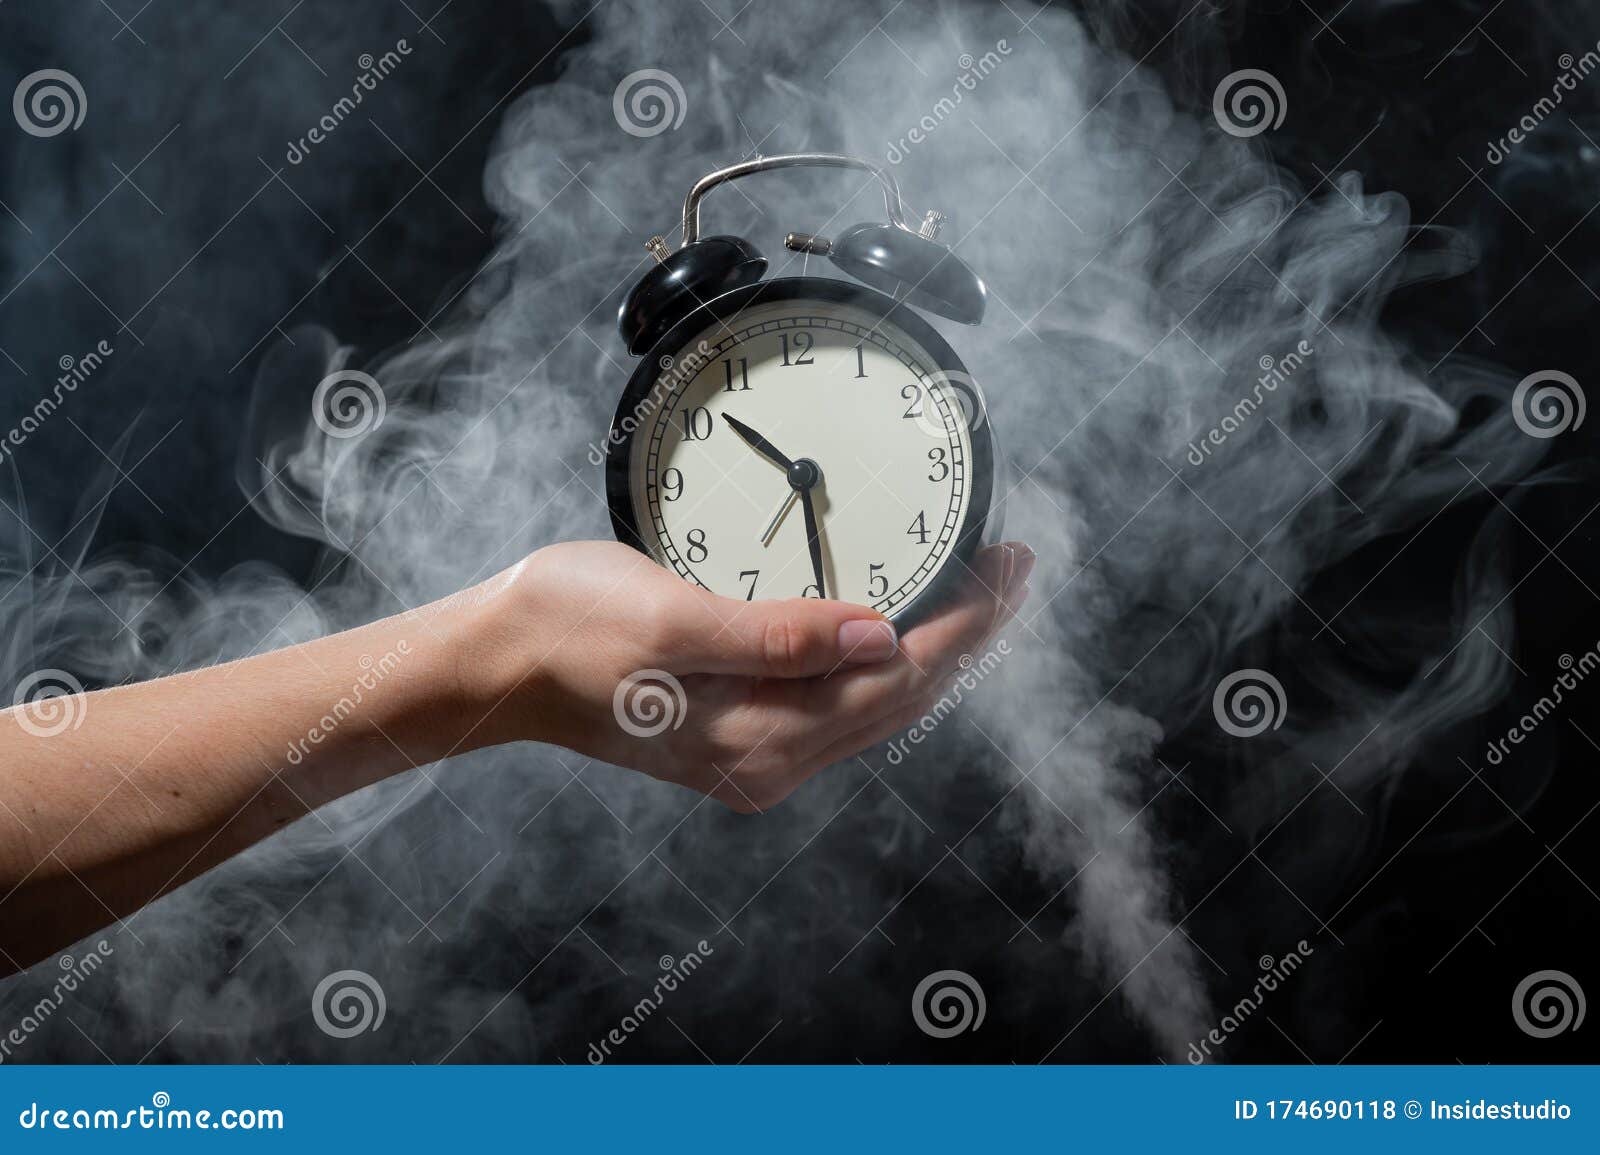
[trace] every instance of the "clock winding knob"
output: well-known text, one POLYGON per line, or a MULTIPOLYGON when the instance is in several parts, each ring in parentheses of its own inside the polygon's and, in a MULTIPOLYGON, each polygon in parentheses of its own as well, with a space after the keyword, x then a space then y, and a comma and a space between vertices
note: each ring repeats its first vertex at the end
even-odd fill
POLYGON ((828 238, 812 234, 792 232, 786 235, 784 242, 785 248, 791 251, 821 255, 827 255, 831 252, 832 244, 828 238))
POLYGON ((918 232, 920 236, 927 240, 933 241, 937 239, 942 229, 945 219, 945 215, 937 210, 928 210, 921 223, 918 232))
POLYGON ((645 247, 658 263, 666 260, 671 253, 671 249, 664 237, 655 234, 645 243, 645 247))

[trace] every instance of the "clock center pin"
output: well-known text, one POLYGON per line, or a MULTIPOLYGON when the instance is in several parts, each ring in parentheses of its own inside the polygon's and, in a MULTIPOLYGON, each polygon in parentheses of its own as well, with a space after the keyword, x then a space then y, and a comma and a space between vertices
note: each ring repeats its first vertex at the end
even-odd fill
POLYGON ((787 481, 795 491, 806 491, 814 488, 822 481, 822 473, 819 466, 810 458, 800 458, 792 463, 787 471, 787 481))

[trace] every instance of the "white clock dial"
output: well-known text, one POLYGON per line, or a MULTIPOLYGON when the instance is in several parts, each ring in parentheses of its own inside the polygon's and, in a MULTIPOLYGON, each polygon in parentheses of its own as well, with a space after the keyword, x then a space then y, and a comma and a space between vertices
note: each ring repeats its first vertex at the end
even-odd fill
POLYGON ((959 387, 916 340, 869 309, 846 303, 798 298, 753 306, 714 324, 684 344, 673 364, 663 363, 644 404, 651 407, 633 438, 629 475, 634 515, 642 541, 659 561, 705 588, 741 600, 819 595, 806 525, 805 496, 810 496, 818 528, 824 595, 897 615, 951 561, 972 494, 972 438, 959 387), (783 461, 801 462, 797 487, 783 461))

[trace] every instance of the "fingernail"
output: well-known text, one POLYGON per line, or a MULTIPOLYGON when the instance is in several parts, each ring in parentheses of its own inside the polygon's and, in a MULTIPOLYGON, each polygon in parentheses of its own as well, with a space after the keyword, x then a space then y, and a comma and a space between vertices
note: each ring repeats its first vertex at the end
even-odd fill
POLYGON ((894 656, 898 647, 894 627, 887 621, 871 619, 856 619, 842 623, 838 632, 838 641, 842 660, 851 663, 868 663, 885 661, 894 656))
POLYGON ((1017 556, 1017 550, 1009 544, 1003 543, 999 546, 999 565, 1000 569, 997 584, 997 588, 1003 593, 1010 583, 1012 575, 1015 571, 1017 556))
POLYGON ((1025 546, 1020 548, 1018 562, 1012 577, 1012 586, 1018 586, 1027 581, 1032 572, 1037 559, 1035 553, 1029 548, 1025 546))
POLYGON ((1017 552, 1010 544, 1000 543, 995 550, 998 572, 995 583, 990 589, 994 596, 994 604, 989 627, 991 631, 999 621, 1009 588, 1011 576, 1015 569, 1017 552))

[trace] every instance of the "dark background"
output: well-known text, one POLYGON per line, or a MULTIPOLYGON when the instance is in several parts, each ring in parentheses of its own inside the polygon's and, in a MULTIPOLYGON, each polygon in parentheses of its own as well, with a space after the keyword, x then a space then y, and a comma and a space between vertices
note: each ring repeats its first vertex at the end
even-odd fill
MULTIPOLYGON (((43 142, 0 128, 0 361, 0 424, 13 424, 47 386, 63 353, 79 355, 107 336, 118 348, 93 397, 29 441, 1 490, 32 524, 31 550, 63 539, 114 456, 129 478, 61 552, 125 548, 187 562, 204 578, 261 558, 308 582, 317 573, 317 547, 255 517, 236 481, 240 424, 265 336, 316 319, 368 355, 409 339, 491 251, 495 224, 481 178, 498 108, 553 76, 564 52, 584 40, 533 3, 449 4, 431 23, 449 48, 421 55, 366 108, 394 141, 355 121, 343 127, 339 161, 285 171, 292 194, 273 178, 284 142, 326 108, 337 85, 320 83, 291 42, 268 31, 289 4, 186 5, 115 0, 105 4, 8 2, 0 10, 0 76, 4 89, 45 62, 73 71, 94 94, 84 129, 43 142), (390 210, 423 169, 430 177, 390 210)), ((1228 1045, 1229 1061, 1516 1062, 1595 1060, 1595 1025, 1545 1041, 1523 1035, 1508 1013, 1512 989, 1529 972, 1557 967, 1595 991, 1597 780, 1600 693, 1590 687, 1542 727, 1505 778, 1473 779, 1485 745, 1549 686, 1561 654, 1578 655, 1598 640, 1594 451, 1594 416, 1555 442, 1538 475, 1500 494, 1516 515, 1498 547, 1514 587, 1513 689, 1505 701, 1386 784, 1373 821, 1348 826, 1367 864, 1318 918, 1277 897, 1319 948, 1314 980, 1246 1024, 1228 1045)), ((1416 224, 1455 230, 1478 250, 1465 276, 1399 291, 1383 319, 1427 361, 1456 350, 1524 372, 1559 367, 1586 387, 1600 378, 1594 335, 1600 298, 1600 78, 1588 79, 1504 166, 1486 167, 1483 149, 1548 90, 1560 53, 1582 54, 1600 37, 1600 6, 1588 3, 1285 2, 1208 5, 1178 38, 1166 34, 1182 4, 1078 5, 1100 37, 1159 72, 1178 100, 1206 107, 1220 60, 1271 64, 1290 92, 1294 116, 1265 143, 1307 185, 1335 167, 1407 197, 1416 224), (1350 153, 1353 124, 1377 127, 1350 153)), ((903 1018, 858 1014, 859 987, 833 987, 758 1053, 758 1060, 1010 1060, 1040 1055, 1083 1015, 1085 1025, 1057 1060, 1149 1061, 1149 1045, 1105 993, 1053 986, 1049 952, 998 954, 971 944, 1005 942, 1016 923, 954 868, 928 879, 897 914, 897 940, 944 936, 956 958, 990 987, 989 1020, 980 1032, 934 1047, 903 1018), (1034 986, 1027 1000, 993 997, 1007 983, 1034 986)), ((1355 594, 1403 605, 1413 590, 1448 585, 1492 499, 1458 503, 1420 531, 1377 540, 1317 579, 1306 598, 1329 613, 1355 594)), ((380 49, 433 13, 384 0, 298 6, 284 26, 330 59, 380 49)), ((710 1013, 685 1036, 658 1023, 630 1042, 628 1060, 697 1061, 699 1045, 730 1060, 761 1035, 755 1019, 734 1026, 710 1013)), ((1017 857, 992 863, 987 883, 1019 911, 1040 910, 1054 892, 1017 857)), ((1232 858, 1174 853, 1169 865, 1187 902, 1245 881, 1221 876, 1232 858)), ((1202 919, 1186 929, 1214 957, 1219 1007, 1229 1003, 1255 955, 1217 947, 1202 919)), ((1152 809, 1182 847, 1209 819, 1193 793, 1167 790, 1152 809)), ((1208 716, 1167 739, 1161 756, 1175 767, 1215 747, 1208 716)), ((928 967, 890 951, 862 982, 908 989, 928 967)), ((58 1023, 32 1057, 95 1060, 95 1052, 58 1023)), ((1350 803, 1328 789, 1308 798, 1298 821, 1344 824, 1350 803)), ((1291 826, 1255 848, 1263 866, 1285 870, 1295 851, 1291 826)), ((578 1061, 593 1030, 542 1041, 537 1057, 578 1061)), ((1070 928, 1071 906, 1060 904, 1036 923, 1046 945, 1070 928)), ((611 1023, 627 1001, 593 993, 593 1023, 611 1023)), ((1293 670, 1294 639, 1311 631, 1291 621, 1273 642, 1293 670)), ((986 797, 917 800, 919 805, 983 811, 986 797)), ((527 969, 519 962, 481 977, 504 991, 527 969)), ((473 943, 445 943, 464 969, 473 966, 473 943)), ((535 1057, 464 1048, 458 1058, 535 1057)))

